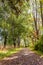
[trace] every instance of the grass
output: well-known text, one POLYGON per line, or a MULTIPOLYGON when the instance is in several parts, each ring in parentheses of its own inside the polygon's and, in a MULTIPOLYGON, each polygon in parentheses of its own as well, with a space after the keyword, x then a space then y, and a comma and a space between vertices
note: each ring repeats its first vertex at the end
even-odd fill
POLYGON ((34 46, 32 45, 30 45, 29 48, 30 50, 39 55, 42 57, 43 57, 43 52, 42 52, 38 50, 34 50, 34 46))
POLYGON ((3 50, 0 50, 0 60, 13 54, 14 53, 20 52, 19 51, 23 48, 12 48, 14 49, 9 49, 5 50, 7 49, 3 50))
POLYGON ((36 51, 37 50, 33 50, 35 53, 43 57, 43 52, 42 52, 38 50, 36 51))

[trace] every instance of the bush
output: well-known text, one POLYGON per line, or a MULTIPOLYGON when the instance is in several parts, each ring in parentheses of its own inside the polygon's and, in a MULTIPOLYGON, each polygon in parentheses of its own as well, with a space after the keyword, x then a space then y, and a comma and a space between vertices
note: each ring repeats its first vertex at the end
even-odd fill
POLYGON ((36 43, 35 42, 34 49, 37 50, 39 49, 38 45, 40 44, 36 43))
POLYGON ((43 53, 43 34, 35 45, 34 48, 36 50, 42 51, 43 53))

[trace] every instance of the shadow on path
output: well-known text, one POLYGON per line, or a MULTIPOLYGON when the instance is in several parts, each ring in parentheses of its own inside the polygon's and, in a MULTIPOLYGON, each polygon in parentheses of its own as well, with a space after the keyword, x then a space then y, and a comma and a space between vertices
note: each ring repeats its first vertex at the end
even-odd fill
POLYGON ((43 65, 43 58, 42 58, 33 52, 29 50, 26 48, 25 48, 18 53, 14 54, 11 56, 7 58, 4 58, 4 59, 0 61, 0 65, 43 65))

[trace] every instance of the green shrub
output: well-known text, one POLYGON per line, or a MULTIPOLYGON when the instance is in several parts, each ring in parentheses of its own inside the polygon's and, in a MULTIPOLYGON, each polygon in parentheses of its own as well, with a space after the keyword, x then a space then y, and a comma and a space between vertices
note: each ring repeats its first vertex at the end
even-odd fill
POLYGON ((37 42, 36 44, 35 42, 34 49, 37 50, 42 51, 43 53, 43 34, 37 42))
POLYGON ((35 42, 34 49, 37 50, 39 49, 38 45, 40 44, 36 43, 35 42))

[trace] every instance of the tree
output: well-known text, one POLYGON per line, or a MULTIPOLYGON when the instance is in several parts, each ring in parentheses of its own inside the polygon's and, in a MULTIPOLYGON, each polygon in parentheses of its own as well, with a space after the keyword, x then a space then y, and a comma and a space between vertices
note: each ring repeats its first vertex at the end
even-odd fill
MULTIPOLYGON (((33 16, 35 25, 35 29, 37 37, 38 39, 39 32, 37 24, 38 21, 37 16, 38 15, 37 12, 37 1, 35 0, 35 3, 31 4, 33 5, 33 11, 34 9, 33 14, 33 16), (35 7, 34 8, 34 6, 35 6, 35 7)), ((33 2, 34 2, 34 1, 33 0, 33 2)))
POLYGON ((42 28, 43 26, 43 2, 41 0, 40 2, 40 8, 41 14, 42 24, 42 28))

